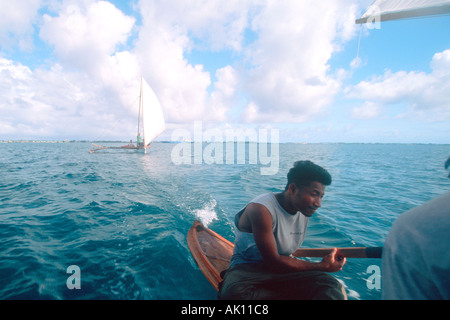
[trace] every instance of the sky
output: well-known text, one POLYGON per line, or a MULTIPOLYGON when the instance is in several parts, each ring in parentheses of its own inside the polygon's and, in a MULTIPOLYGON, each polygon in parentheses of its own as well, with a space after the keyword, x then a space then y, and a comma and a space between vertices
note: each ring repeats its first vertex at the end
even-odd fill
POLYGON ((177 128, 193 132, 195 124, 201 123, 204 131, 213 128, 225 134, 227 129, 278 130, 280 142, 450 143, 450 16, 384 22, 376 28, 372 25, 362 27, 355 24, 373 0, 227 0, 145 0, 115 1, 80 0, 0 0, 0 140, 36 139, 43 140, 135 140, 136 134, 140 76, 145 77, 159 99, 166 121, 166 130, 157 140, 173 140, 177 128))

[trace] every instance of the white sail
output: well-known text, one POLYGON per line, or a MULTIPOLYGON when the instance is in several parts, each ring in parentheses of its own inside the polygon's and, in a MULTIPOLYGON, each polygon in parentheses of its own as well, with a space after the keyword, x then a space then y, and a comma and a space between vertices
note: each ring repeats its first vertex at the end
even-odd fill
POLYGON ((155 94, 151 88, 146 81, 142 77, 142 84, 140 102, 141 104, 142 130, 144 146, 146 146, 158 136, 165 130, 165 121, 161 106, 155 94))
POLYGON ((375 0, 373 4, 366 11, 361 18, 356 20, 356 24, 360 24, 377 21, 383 21, 405 19, 410 18, 430 16, 446 14, 450 14, 450 0, 375 0))

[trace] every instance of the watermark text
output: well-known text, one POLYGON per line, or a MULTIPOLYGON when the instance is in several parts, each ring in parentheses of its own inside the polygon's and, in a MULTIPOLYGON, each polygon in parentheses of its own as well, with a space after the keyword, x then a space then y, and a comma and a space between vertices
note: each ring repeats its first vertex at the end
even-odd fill
POLYGON ((261 165, 260 171, 261 175, 273 175, 277 173, 279 169, 279 133, 278 129, 227 129, 223 132, 216 128, 204 130, 201 122, 195 122, 193 138, 190 131, 186 129, 176 129, 172 134, 172 141, 184 141, 174 146, 171 153, 171 159, 173 163, 177 165, 186 164, 242 164, 261 165))
POLYGON ((80 268, 76 265, 72 265, 68 267, 66 273, 72 275, 68 277, 68 278, 66 282, 67 288, 70 290, 77 289, 81 289, 81 272, 80 268))
POLYGON ((380 291, 381 287, 381 270, 379 266, 375 265, 371 265, 367 268, 366 272, 370 274, 372 274, 368 277, 367 282, 367 288, 371 290, 375 289, 380 291))

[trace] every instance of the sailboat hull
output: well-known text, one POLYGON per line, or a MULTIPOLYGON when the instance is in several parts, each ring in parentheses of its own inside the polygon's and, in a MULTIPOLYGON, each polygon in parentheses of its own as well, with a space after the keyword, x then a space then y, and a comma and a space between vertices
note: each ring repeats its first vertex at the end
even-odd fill
POLYGON ((93 153, 97 151, 106 150, 122 150, 138 152, 143 152, 145 155, 148 151, 149 148, 150 150, 150 146, 144 147, 130 147, 126 146, 118 147, 108 147, 95 144, 92 144, 91 151, 90 149, 89 153, 93 153))

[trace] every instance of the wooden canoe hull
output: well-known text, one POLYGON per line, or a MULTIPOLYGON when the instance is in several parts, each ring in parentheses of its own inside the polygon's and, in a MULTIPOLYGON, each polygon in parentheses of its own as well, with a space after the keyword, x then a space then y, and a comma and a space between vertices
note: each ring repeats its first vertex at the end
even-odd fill
POLYGON ((188 232, 187 241, 191 253, 199 267, 207 279, 218 292, 219 288, 219 284, 222 280, 220 273, 228 268, 231 257, 233 252, 234 244, 213 231, 205 227, 200 221, 196 220, 188 232))

